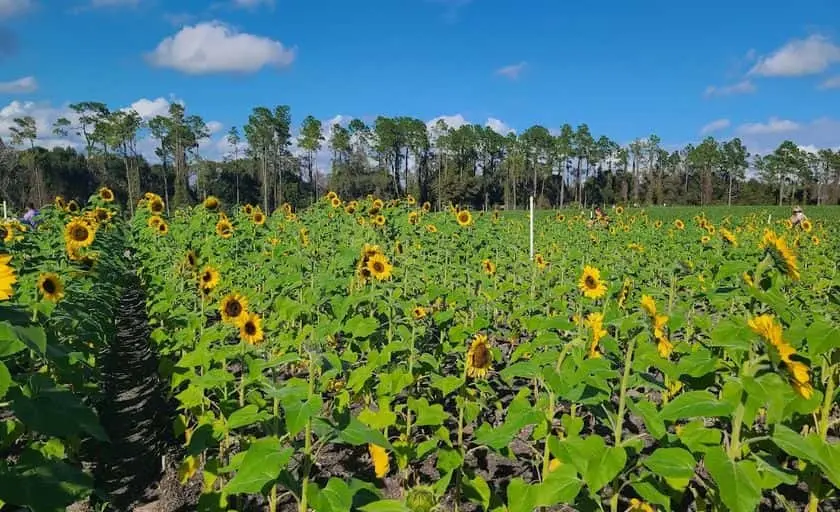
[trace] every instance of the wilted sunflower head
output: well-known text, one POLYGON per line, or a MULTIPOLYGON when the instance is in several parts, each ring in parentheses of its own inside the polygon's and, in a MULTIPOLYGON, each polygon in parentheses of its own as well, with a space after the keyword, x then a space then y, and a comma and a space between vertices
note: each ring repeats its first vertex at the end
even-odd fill
POLYGON ((186 255, 185 259, 188 267, 191 268, 195 268, 198 262, 198 258, 197 254, 195 250, 189 250, 186 255))
POLYGON ((101 187, 98 192, 100 199, 106 202, 112 202, 114 199, 114 193, 110 188, 106 187, 101 187))
POLYGON ((222 219, 217 222, 216 227, 216 232, 220 237, 224 239, 230 239, 233 235, 233 227, 231 223, 226 219, 222 219))
POLYGON ((58 275, 54 273, 44 273, 39 276, 37 287, 44 299, 54 302, 58 302, 64 295, 64 286, 62 281, 58 275))
POLYGON ((490 350, 487 336, 480 333, 475 335, 468 351, 466 360, 467 372, 467 376, 477 379, 481 379, 486 377, 492 364, 492 353, 490 350))
POLYGON ((227 323, 238 325, 247 317, 247 298, 242 295, 236 293, 232 293, 224 297, 221 302, 219 309, 223 321, 227 323))
POLYGON ((457 221, 460 226, 468 226, 472 224, 472 217, 471 213, 467 210, 462 210, 457 213, 456 217, 457 221))
POLYGON ((208 210, 215 211, 219 206, 219 201, 217 197, 210 195, 203 201, 203 207, 208 210))

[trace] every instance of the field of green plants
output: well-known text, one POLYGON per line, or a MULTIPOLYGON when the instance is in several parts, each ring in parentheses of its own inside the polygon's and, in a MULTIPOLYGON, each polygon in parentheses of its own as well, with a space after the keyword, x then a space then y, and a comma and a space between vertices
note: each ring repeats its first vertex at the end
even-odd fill
MULTIPOLYGON (((86 501, 104 511, 112 501, 100 469, 118 430, 108 391, 135 383, 109 378, 109 364, 121 363, 114 345, 139 323, 157 361, 147 377, 160 380, 165 428, 180 485, 196 490, 188 510, 314 510, 320 512, 618 510, 836 510, 840 505, 840 412, 837 403, 840 368, 840 209, 810 208, 804 225, 791 227, 782 208, 614 208, 603 221, 579 210, 537 212, 534 260, 529 257, 528 213, 472 212, 455 207, 436 213, 413 199, 345 201, 331 193, 306 211, 223 205, 214 198, 166 217, 162 198, 148 193, 128 220, 105 188, 83 205, 61 201, 43 211, 35 230, 10 221, 0 229, 0 501, 3 510, 53 511, 86 501), (130 289, 142 290, 146 306, 127 315, 122 297, 130 289)), ((144 461, 129 456, 107 466, 130 471, 144 461)), ((146 398, 131 401, 126 411, 154 406, 146 398)))

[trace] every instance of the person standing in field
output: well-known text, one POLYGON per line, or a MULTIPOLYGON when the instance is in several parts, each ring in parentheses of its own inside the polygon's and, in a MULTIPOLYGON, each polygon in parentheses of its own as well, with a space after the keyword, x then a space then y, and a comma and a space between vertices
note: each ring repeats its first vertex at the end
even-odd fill
POLYGON ((24 214, 22 218, 23 222, 28 223, 31 227, 35 227, 35 217, 39 214, 39 210, 35 209, 33 202, 29 202, 27 206, 27 210, 24 214))
POLYGON ((798 226, 804 221, 808 219, 804 214, 802 208, 799 206, 795 206, 793 209, 793 214, 790 218, 790 222, 791 222, 793 226, 798 226))

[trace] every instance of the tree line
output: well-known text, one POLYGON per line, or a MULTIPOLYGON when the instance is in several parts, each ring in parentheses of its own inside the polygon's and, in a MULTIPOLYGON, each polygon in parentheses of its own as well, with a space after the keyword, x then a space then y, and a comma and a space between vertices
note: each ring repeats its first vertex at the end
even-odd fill
POLYGON ((739 138, 723 141, 710 137, 671 152, 663 148, 658 135, 641 138, 623 146, 606 136, 594 136, 587 125, 563 125, 557 133, 537 124, 520 133, 501 134, 487 126, 472 124, 449 126, 442 118, 431 126, 416 117, 378 117, 371 125, 359 119, 327 126, 311 115, 303 119, 294 138, 290 106, 254 107, 244 127, 231 127, 225 137, 231 150, 220 162, 201 155, 201 144, 211 133, 200 115, 188 114, 182 104, 172 103, 167 113, 145 121, 134 110, 112 110, 101 101, 71 104, 72 120, 60 117, 50 128, 56 137, 75 135, 84 147, 44 149, 38 145, 39 127, 33 117, 14 118, 9 141, 0 140, 0 188, 2 199, 18 209, 28 202, 44 205, 57 195, 83 200, 100 186, 109 186, 131 210, 144 191, 155 191, 174 207, 196 203, 211 194, 230 204, 254 203, 270 211, 285 202, 303 208, 329 189, 348 199, 373 194, 385 198, 411 195, 440 209, 451 203, 478 208, 521 208, 532 194, 541 207, 622 203, 627 204, 838 204, 840 200, 840 152, 825 149, 813 154, 788 139, 771 153, 752 156, 739 138), (145 136, 155 141, 157 162, 149 163, 138 150, 138 142, 145 136), (318 165, 324 150, 329 152, 329 164, 318 165))

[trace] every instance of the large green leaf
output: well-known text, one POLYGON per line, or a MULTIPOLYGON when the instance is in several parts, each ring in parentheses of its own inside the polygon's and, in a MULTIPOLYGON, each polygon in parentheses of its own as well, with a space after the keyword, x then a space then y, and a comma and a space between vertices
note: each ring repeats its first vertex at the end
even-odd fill
POLYGON ((688 451, 681 448, 659 448, 642 460, 643 464, 656 474, 664 478, 674 478, 685 479, 694 477, 696 463, 695 459, 688 451))
POLYGON ((417 415, 415 423, 416 426, 441 426, 450 415, 444 411, 442 404, 430 404, 426 398, 417 399, 409 398, 408 403, 409 408, 415 411, 417 415))
POLYGON ((403 502, 398 500, 378 500, 380 501, 375 501, 359 508, 362 512, 411 512, 403 502))
POLYGON ((11 324, 7 322, 0 322, 0 358, 10 356, 23 350, 27 347, 21 340, 11 324))
POLYGON ((92 492, 94 484, 93 478, 76 467, 70 465, 63 461, 47 459, 41 454, 33 450, 27 450, 21 456, 17 464, 8 470, 0 469, 0 499, 8 504, 27 507, 34 512, 56 512, 65 510, 68 505, 86 498, 92 492))
POLYGON ((322 400, 320 396, 316 395, 303 402, 293 399, 289 400, 282 405, 285 413, 285 422, 288 434, 293 437, 302 431, 306 425, 307 421, 319 412, 322 406, 322 400))
POLYGON ((235 411, 227 419, 229 429, 235 429, 251 425, 267 418, 267 413, 260 411, 258 406, 253 404, 249 404, 235 411))
POLYGON ((354 491, 342 480, 334 477, 329 479, 326 485, 323 489, 319 489, 316 485, 311 483, 308 491, 310 494, 310 501, 315 512, 350 512, 353 504, 353 497, 354 491))
POLYGON ((712 477, 718 488, 720 500, 731 512, 754 512, 761 499, 761 479, 754 462, 745 460, 736 462, 728 458, 722 447, 717 447, 707 452, 704 459, 704 465, 712 477))
POLYGON ((12 378, 10 373, 8 369, 4 363, 0 360, 0 400, 4 397, 12 382, 12 378))
POLYGON ((279 439, 275 437, 258 439, 250 445, 236 475, 225 486, 224 491, 229 494, 256 494, 262 492, 279 477, 281 472, 286 466, 293 453, 293 448, 283 447, 279 439))
POLYGON ((831 483, 840 489, 840 444, 830 444, 823 440, 815 433, 809 434, 805 438, 784 425, 779 424, 775 426, 772 438, 773 442, 788 454, 815 464, 821 469, 823 474, 831 483))
POLYGON ((351 334, 353 337, 363 339, 368 337, 375 332, 379 325, 377 318, 368 317, 364 317, 360 315, 356 315, 350 319, 345 324, 345 331, 351 334))
POLYGON ((819 356, 830 350, 840 348, 840 328, 836 324, 823 320, 817 320, 809 326, 806 332, 806 336, 808 341, 808 349, 811 359, 814 360, 819 356))
POLYGON ((9 390, 9 397, 12 403, 11 408, 19 420, 26 424, 28 428, 43 434, 61 437, 67 437, 79 434, 86 433, 99 440, 107 441, 107 435, 101 426, 95 412, 83 403, 72 393, 67 389, 55 387, 47 381, 39 379, 45 386, 35 390, 31 396, 24 395, 19 388, 13 388, 9 390))
POLYGON ((720 322, 711 332, 710 337, 709 345, 724 348, 731 351, 738 351, 743 352, 748 351, 752 343, 754 336, 749 327, 742 322, 727 319, 720 322))
POLYGON ((660 439, 666 435, 667 431, 663 421, 660 416, 656 407, 653 403, 646 399, 642 398, 637 403, 632 400, 628 400, 628 408, 635 414, 642 417, 649 434, 655 439, 660 439))
POLYGON ((732 413, 733 409, 730 403, 722 401, 708 391, 690 391, 682 394, 664 406, 660 413, 660 417, 669 421, 695 417, 707 417, 726 416, 732 413))

